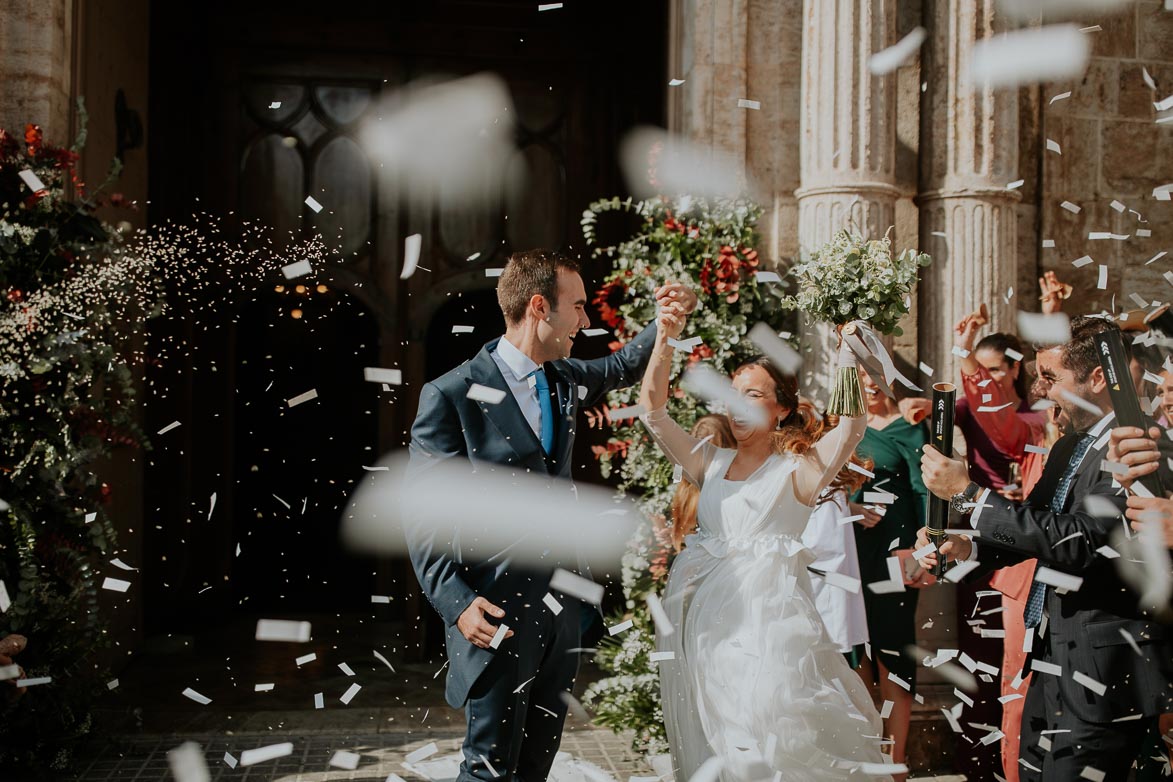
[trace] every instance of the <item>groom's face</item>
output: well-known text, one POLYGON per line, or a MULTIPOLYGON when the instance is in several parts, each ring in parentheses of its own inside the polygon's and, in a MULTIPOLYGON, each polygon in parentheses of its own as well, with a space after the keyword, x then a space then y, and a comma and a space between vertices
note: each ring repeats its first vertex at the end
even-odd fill
POLYGON ((547 319, 539 325, 538 335, 551 360, 569 357, 576 336, 579 330, 589 326, 589 320, 585 311, 587 301, 584 283, 580 274, 560 268, 558 274, 557 301, 552 303, 552 309, 548 312, 547 319))

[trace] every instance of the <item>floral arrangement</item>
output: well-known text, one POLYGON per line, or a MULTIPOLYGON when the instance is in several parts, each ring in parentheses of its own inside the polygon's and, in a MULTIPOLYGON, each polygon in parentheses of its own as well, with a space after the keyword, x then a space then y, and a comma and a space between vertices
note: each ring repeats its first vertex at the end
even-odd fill
POLYGON ((3 703, 6 740, 0 753, 0 764, 32 762, 58 769, 67 766, 72 743, 92 730, 89 705, 104 686, 94 654, 108 642, 99 612, 95 566, 115 548, 114 532, 105 511, 112 489, 88 468, 118 445, 143 445, 146 441, 135 419, 135 378, 123 359, 129 337, 122 326, 139 322, 156 310, 162 293, 143 269, 97 259, 118 258, 124 242, 121 233, 95 216, 99 206, 121 203, 119 197, 88 196, 76 170, 85 130, 69 150, 46 143, 39 127, 29 124, 19 138, 0 129, 0 501, 0 577, 12 601, 0 619, 0 636, 15 632, 29 637, 29 647, 18 659, 28 677, 49 676, 53 682, 28 696, 3 703))
POLYGON ((799 310, 818 320, 840 325, 856 320, 866 321, 881 333, 899 335, 903 331, 896 325, 900 317, 909 312, 909 295, 918 278, 919 268, 931 264, 931 256, 907 249, 894 259, 891 253, 891 242, 887 235, 879 239, 865 240, 859 234, 844 230, 790 269, 790 275, 797 283, 797 293, 784 298, 784 306, 799 310))
MULTIPOLYGON (((726 374, 758 351, 745 336, 753 325, 762 321, 779 330, 786 315, 780 282, 758 282, 760 265, 755 224, 762 210, 753 202, 740 198, 706 200, 683 197, 674 202, 661 198, 641 201, 610 199, 593 203, 582 219, 583 232, 595 258, 611 258, 612 270, 593 299, 605 323, 614 330, 616 350, 655 318, 654 288, 668 280, 693 282, 700 302, 679 339, 701 338, 691 351, 676 349, 673 358, 674 375, 702 359, 726 374), (599 244, 600 220, 633 219, 636 230, 614 246, 599 244)), ((644 600, 649 594, 662 592, 673 553, 666 525, 675 488, 672 467, 636 420, 610 422, 606 410, 634 405, 639 392, 637 387, 611 392, 605 407, 588 416, 591 425, 612 429, 607 444, 593 447, 604 478, 617 473, 620 491, 635 493, 647 520, 630 541, 621 566, 625 608, 609 624, 632 619, 632 629, 600 643, 595 662, 611 676, 590 685, 583 703, 594 711, 596 721, 617 731, 632 730, 634 750, 653 753, 667 751, 657 672, 648 655, 654 650, 654 627, 644 600)), ((686 429, 708 412, 698 400, 679 391, 669 398, 669 413, 686 429)))

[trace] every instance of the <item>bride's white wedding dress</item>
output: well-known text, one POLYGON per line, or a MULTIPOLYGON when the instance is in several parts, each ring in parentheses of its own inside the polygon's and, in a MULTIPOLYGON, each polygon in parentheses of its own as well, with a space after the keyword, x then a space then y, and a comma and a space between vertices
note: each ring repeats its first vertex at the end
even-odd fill
POLYGON ((814 603, 807 567, 815 558, 799 541, 812 510, 795 496, 798 481, 802 496, 817 497, 862 438, 866 419, 845 419, 804 456, 774 454, 743 482, 725 478, 736 452, 693 438, 660 409, 642 418, 662 449, 700 489, 698 508, 699 530, 673 562, 663 603, 675 632, 657 637, 657 651, 674 653, 674 658, 659 662, 667 734, 678 782, 687 782, 707 759, 720 757, 723 782, 883 779, 881 744, 882 723, 866 688, 829 639, 814 603))

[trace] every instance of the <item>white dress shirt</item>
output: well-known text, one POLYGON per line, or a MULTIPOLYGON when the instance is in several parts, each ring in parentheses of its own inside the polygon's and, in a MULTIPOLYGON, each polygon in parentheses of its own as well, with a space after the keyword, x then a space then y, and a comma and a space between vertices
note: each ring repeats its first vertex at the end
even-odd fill
POLYGON ((541 439, 541 408, 532 373, 539 369, 539 365, 521 351, 503 336, 499 341, 496 348, 491 354, 519 408, 536 436, 541 439))

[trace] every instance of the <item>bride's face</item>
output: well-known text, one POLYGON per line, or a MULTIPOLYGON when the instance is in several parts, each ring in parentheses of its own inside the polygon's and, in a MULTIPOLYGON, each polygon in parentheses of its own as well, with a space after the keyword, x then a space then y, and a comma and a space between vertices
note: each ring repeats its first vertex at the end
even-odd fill
POLYGON ((733 388, 749 403, 761 408, 766 425, 762 427, 756 427, 750 422, 735 416, 730 418, 733 435, 739 444, 756 437, 766 436, 783 420, 788 416, 790 410, 777 401, 777 389, 772 377, 763 367, 751 365, 738 373, 732 380, 733 388))

